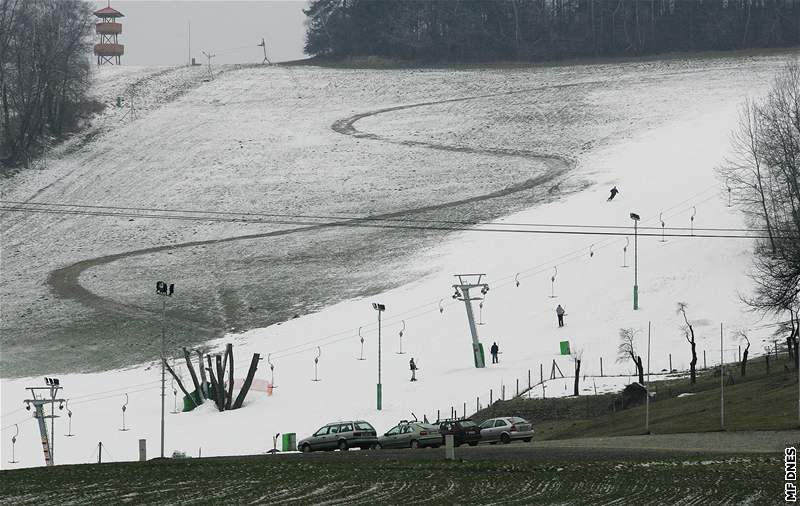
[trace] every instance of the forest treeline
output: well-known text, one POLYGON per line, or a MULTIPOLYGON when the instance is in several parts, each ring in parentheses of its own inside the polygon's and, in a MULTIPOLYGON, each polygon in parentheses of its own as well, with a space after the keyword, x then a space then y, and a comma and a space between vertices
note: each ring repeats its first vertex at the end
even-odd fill
POLYGON ((716 50, 800 46, 800 0, 312 0, 305 12, 307 16, 306 54, 336 58, 375 56, 394 59, 448 61, 531 61, 581 57, 631 56, 676 51, 716 50))
POLYGON ((50 139, 58 139, 78 126, 80 120, 91 106, 86 97, 90 82, 90 67, 91 44, 94 26, 88 2, 76 0, 0 0, 0 167, 27 165, 40 154, 50 139))

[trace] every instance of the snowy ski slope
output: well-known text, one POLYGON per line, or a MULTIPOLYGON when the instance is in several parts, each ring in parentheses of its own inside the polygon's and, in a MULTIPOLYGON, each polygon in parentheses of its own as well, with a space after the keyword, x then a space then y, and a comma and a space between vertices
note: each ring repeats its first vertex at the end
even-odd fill
MULTIPOLYGON (((724 358, 732 361, 738 345, 732 331, 748 327, 755 349, 772 330, 742 306, 738 294, 747 293, 750 240, 691 237, 638 237, 640 311, 632 311, 633 235, 624 258, 625 236, 483 232, 478 229, 453 232, 415 251, 403 264, 428 273, 373 296, 351 298, 281 324, 228 335, 209 344, 217 351, 234 342, 238 378, 243 377, 253 351, 265 356, 256 378, 269 381, 268 354, 274 366, 274 395, 252 390, 244 409, 221 413, 208 404, 193 412, 167 415, 167 448, 205 456, 264 452, 275 432, 296 432, 301 438, 330 420, 364 418, 383 431, 400 418, 448 416, 452 408, 470 413, 505 387, 508 399, 518 382, 526 387, 529 369, 536 383, 542 363, 547 377, 554 358, 566 375, 571 372, 571 358, 558 356, 559 342, 566 339, 583 357, 582 373, 597 375, 601 356, 606 374, 630 374, 630 365, 614 363, 620 327, 642 328, 636 343, 644 351, 648 321, 652 322, 651 371, 666 369, 671 352, 675 369, 687 368, 689 357, 674 306, 685 301, 710 365, 719 362, 719 323, 724 323, 724 358), (484 272, 491 289, 486 298, 479 331, 486 350, 495 340, 501 348, 500 364, 474 369, 464 305, 450 298, 455 273, 484 272), (383 411, 375 410, 377 324, 371 301, 386 304, 382 329, 383 411), (554 309, 559 302, 567 308, 566 327, 558 329, 554 309), (419 382, 409 382, 408 359, 417 361, 419 382), (365 339, 365 360, 360 361, 359 327, 365 339), (319 382, 312 382, 319 345, 319 382), (398 334, 404 327, 401 355, 398 334)), ((669 227, 689 227, 692 213, 695 228, 743 228, 743 218, 731 207, 713 170, 729 153, 729 135, 742 99, 763 93, 783 59, 769 57, 701 61, 535 69, 537 78, 576 86, 383 112, 353 122, 359 134, 341 141, 396 154, 411 142, 420 171, 426 170, 426 143, 465 143, 466 138, 488 148, 542 150, 573 160, 576 165, 563 184, 570 190, 546 202, 497 219, 490 228, 526 228, 518 224, 576 224, 630 226, 629 212, 641 214, 641 227, 658 227, 660 215, 669 227), (606 111, 607 122, 583 124, 592 109, 606 111), (526 115, 539 118, 536 132, 523 130, 526 115), (615 75, 626 84, 603 86, 592 84, 595 79, 613 81, 615 75), (611 184, 622 191, 613 202, 605 202, 611 184), (635 128, 624 128, 626 117, 635 128)), ((60 376, 71 411, 74 437, 66 438, 66 416, 56 422, 55 457, 58 464, 88 462, 100 440, 114 461, 137 459, 137 439, 147 438, 149 455, 158 454, 159 366, 149 363, 119 370, 60 376), (125 393, 130 397, 125 423, 131 431, 120 431, 125 393)), ((43 382, 40 376, 2 380, 2 468, 43 465, 36 423, 22 407, 25 386, 43 382), (18 423, 17 464, 8 464, 13 426, 18 423)), ((500 77, 509 90, 522 85, 526 71, 485 71, 466 73, 431 72, 419 84, 439 90, 449 85, 451 94, 470 95, 458 85, 500 77)), ((229 85, 231 94, 264 75, 246 68, 192 91, 168 108, 188 107, 229 85)), ((303 143, 304 128, 327 129, 331 113, 320 119, 306 113, 293 119, 292 143, 303 143)), ((581 379, 583 393, 616 390, 630 380, 623 376, 581 379)), ((465 158, 427 146, 437 164, 452 161, 455 173, 465 158)), ((548 382, 546 396, 571 395, 571 380, 548 382)), ((487 167, 474 185, 492 187, 491 179, 503 169, 487 167)), ((342 71, 311 68, 294 71, 325 78, 342 71)), ((392 70, 371 76, 393 91, 392 70)), ((402 105, 395 95, 386 94, 384 107, 402 105)), ((357 104, 337 105, 337 115, 347 108, 358 114, 357 104)), ((415 84, 414 76, 402 71, 405 86, 415 84)), ((324 283, 324 278, 298 280, 303 284, 324 283)), ((168 385, 167 407, 171 410, 174 398, 168 385)), ((419 97, 402 97, 408 104, 424 101, 419 97)), ((360 110, 374 110, 380 105, 372 102, 360 110)), ((98 175, 103 187, 115 184, 98 175)), ((539 386, 530 395, 542 396, 539 386)))

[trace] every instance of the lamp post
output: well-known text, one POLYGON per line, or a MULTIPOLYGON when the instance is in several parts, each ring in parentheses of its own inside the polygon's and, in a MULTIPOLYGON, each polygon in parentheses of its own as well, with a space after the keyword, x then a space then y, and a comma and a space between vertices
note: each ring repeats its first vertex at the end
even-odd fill
MULTIPOLYGON (((166 304, 166 297, 162 301, 161 343, 161 415, 160 438, 160 456, 164 459, 165 439, 165 399, 166 395, 165 390, 165 326, 166 304)), ((171 297, 174 292, 174 284, 168 284, 163 281, 156 282, 156 292, 158 296, 171 297)))
POLYGON ((377 392, 376 390, 377 398, 377 410, 382 410, 382 394, 381 371, 381 313, 386 309, 384 304, 376 303, 372 303, 372 307, 378 312, 378 369, 377 392))
POLYGON ((641 218, 638 214, 631 212, 630 217, 634 223, 634 272, 633 303, 633 309, 638 311, 638 222, 641 218))

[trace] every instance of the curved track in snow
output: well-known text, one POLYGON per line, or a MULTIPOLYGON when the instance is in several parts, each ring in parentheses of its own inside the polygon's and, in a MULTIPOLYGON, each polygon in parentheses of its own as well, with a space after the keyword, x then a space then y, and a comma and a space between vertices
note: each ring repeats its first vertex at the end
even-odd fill
MULTIPOLYGON (((147 308, 119 302, 101 296, 80 285, 80 274, 91 268, 108 264, 126 258, 184 248, 255 239, 275 237, 338 226, 352 226, 367 220, 400 218, 420 213, 444 209, 507 196, 550 183, 556 184, 575 165, 575 160, 562 155, 529 150, 502 148, 480 148, 409 140, 399 141, 356 129, 355 124, 361 119, 400 110, 467 101, 527 92, 533 89, 522 89, 505 92, 410 104, 368 111, 335 121, 331 126, 334 131, 344 135, 413 147, 422 147, 439 150, 504 157, 517 157, 536 160, 544 164, 547 169, 544 173, 513 185, 493 192, 443 203, 375 215, 364 218, 346 219, 323 223, 309 224, 294 228, 215 239, 188 242, 145 248, 83 260, 51 272, 47 281, 57 295, 66 299, 75 300, 90 308, 100 311, 121 314, 129 317, 160 318, 160 313, 147 308)), ((213 335, 222 334, 224 330, 189 315, 168 312, 171 323, 213 335)), ((540 87, 535 89, 555 88, 577 84, 540 87)))

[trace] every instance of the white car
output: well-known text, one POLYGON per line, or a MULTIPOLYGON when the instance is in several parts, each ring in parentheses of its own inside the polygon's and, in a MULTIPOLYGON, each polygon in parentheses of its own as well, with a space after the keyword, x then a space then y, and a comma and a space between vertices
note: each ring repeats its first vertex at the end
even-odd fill
POLYGON ((507 444, 514 440, 521 440, 525 442, 530 442, 534 436, 534 431, 530 423, 524 419, 519 417, 499 417, 486 420, 480 424, 481 442, 489 442, 492 444, 500 443, 507 444))

